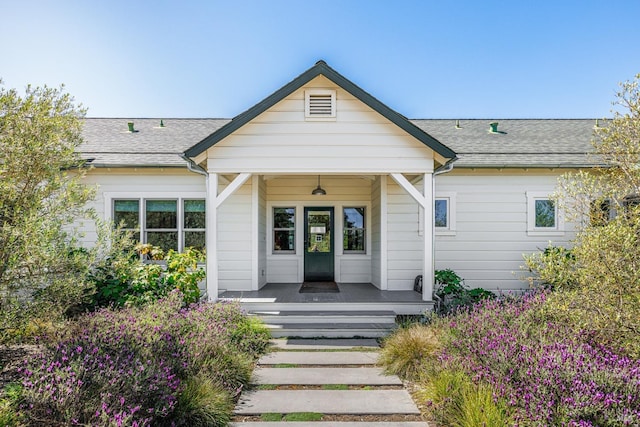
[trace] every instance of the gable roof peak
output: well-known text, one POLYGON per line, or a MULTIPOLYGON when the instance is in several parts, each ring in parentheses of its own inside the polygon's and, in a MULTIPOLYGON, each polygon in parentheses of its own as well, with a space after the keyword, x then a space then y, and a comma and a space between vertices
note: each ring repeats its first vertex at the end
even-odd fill
POLYGON ((299 89, 319 75, 323 75, 340 87, 424 144, 446 159, 456 159, 456 153, 412 123, 405 117, 390 108, 333 69, 323 60, 318 60, 315 65, 275 92, 249 109, 235 117, 227 124, 184 152, 185 157, 196 157, 252 120, 295 91, 299 89))

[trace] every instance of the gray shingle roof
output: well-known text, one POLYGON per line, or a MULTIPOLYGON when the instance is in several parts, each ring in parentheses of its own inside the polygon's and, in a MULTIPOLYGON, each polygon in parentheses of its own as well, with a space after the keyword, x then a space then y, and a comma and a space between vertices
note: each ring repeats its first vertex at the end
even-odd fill
POLYGON ((466 167, 570 167, 591 166, 597 164, 597 160, 588 154, 592 149, 591 141, 595 119, 507 119, 497 120, 479 119, 459 120, 459 128, 456 127, 457 120, 441 120, 420 119, 410 121, 437 139, 457 153, 458 159, 455 163, 455 168, 466 167), (498 133, 489 132, 491 122, 498 122, 498 133))
MULTIPOLYGON (((456 119, 419 119, 410 121, 415 125, 457 153, 458 157, 454 167, 574 167, 594 165, 597 161, 586 154, 591 150, 592 133, 595 119, 547 119, 459 120, 460 128, 456 128, 456 119), (492 134, 488 130, 491 121, 499 122, 498 130, 505 133, 492 134)), ((83 134, 85 142, 81 148, 84 158, 93 158, 93 165, 100 166, 125 167, 163 166, 168 167, 185 166, 180 154, 203 140, 229 122, 229 119, 164 119, 164 128, 159 127, 160 119, 86 118, 83 134), (136 132, 129 133, 126 124, 133 121, 136 132)))
POLYGON ((160 119, 140 118, 135 119, 117 118, 86 118, 84 124, 83 133, 84 143, 80 148, 83 158, 93 159, 92 164, 99 167, 154 166, 165 166, 170 167, 185 166, 185 162, 180 156, 184 151, 197 143, 227 123, 229 119, 163 119, 164 127, 160 127, 160 119), (128 122, 133 122, 136 132, 128 132, 128 122))

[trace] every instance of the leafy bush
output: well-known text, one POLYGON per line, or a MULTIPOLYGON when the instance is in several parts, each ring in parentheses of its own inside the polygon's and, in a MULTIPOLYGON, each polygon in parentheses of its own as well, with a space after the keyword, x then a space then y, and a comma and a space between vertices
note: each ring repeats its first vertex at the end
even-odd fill
MULTIPOLYGON (((232 337, 244 317, 237 304, 223 303, 194 305, 188 309, 183 308, 183 295, 176 290, 166 298, 142 307, 132 307, 121 310, 104 309, 78 319, 75 327, 65 331, 48 345, 46 351, 34 360, 26 361, 21 370, 23 377, 23 402, 20 408, 28 420, 46 419, 65 424, 86 424, 102 426, 121 425, 205 425, 224 425, 229 415, 230 402, 249 381, 254 354, 243 352, 232 337), (212 420, 220 424, 205 424, 212 420)), ((259 347, 255 336, 252 348, 259 347)))
POLYGON ((532 288, 543 287, 548 287, 552 289, 570 289, 576 286, 577 282, 577 264, 575 255, 572 250, 559 246, 550 245, 539 253, 532 254, 524 256, 526 266, 532 275, 527 278, 532 288))
POLYGON ((468 289, 465 285, 463 279, 451 269, 435 270, 436 296, 442 301, 439 310, 439 314, 446 314, 454 312, 460 308, 473 305, 484 299, 488 299, 495 298, 495 294, 489 291, 479 288, 468 289))
POLYGON ((200 251, 190 248, 181 253, 171 250, 164 257, 165 265, 141 262, 137 254, 131 248, 127 251, 123 251, 96 268, 92 276, 96 289, 94 303, 95 307, 140 305, 149 303, 164 297, 174 289, 178 289, 184 297, 184 302, 188 304, 197 302, 200 298, 200 292, 198 284, 205 276, 205 271, 197 265, 204 257, 200 251))

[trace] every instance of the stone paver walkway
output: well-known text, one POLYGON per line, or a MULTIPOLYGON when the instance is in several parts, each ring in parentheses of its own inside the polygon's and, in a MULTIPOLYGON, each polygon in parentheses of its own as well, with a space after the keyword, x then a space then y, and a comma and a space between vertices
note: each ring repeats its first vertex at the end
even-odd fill
POLYGON ((419 421, 420 412, 397 376, 387 376, 375 365, 378 354, 372 350, 372 340, 351 340, 347 341, 337 340, 307 340, 303 342, 296 340, 274 340, 277 351, 261 358, 254 373, 252 390, 243 392, 235 409, 236 419, 241 420, 230 424, 236 427, 277 427, 281 426, 292 427, 322 426, 351 427, 371 426, 376 427, 429 427, 426 422, 419 421), (312 421, 306 422, 284 421, 255 421, 265 414, 289 414, 318 413, 330 417, 332 421, 312 421), (361 418, 365 421, 353 421, 361 418))

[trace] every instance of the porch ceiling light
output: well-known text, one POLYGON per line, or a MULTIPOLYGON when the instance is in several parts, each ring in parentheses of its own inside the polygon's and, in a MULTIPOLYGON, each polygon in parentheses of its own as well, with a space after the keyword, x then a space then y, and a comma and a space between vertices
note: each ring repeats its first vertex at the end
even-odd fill
POLYGON ((320 186, 320 177, 318 174, 318 183, 317 187, 313 190, 311 194, 314 195, 326 195, 326 191, 320 186))

